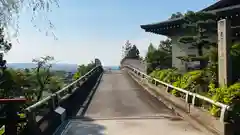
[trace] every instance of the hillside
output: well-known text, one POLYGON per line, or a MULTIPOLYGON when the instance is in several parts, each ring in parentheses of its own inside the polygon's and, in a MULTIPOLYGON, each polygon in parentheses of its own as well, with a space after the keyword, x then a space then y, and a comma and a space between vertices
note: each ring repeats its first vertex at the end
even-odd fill
MULTIPOLYGON (((61 70, 69 72, 75 72, 77 70, 78 66, 77 64, 66 64, 61 63, 57 64, 53 64, 52 70, 61 70)), ((11 68, 17 69, 30 68, 34 68, 37 66, 33 63, 8 63, 7 66, 11 68)))

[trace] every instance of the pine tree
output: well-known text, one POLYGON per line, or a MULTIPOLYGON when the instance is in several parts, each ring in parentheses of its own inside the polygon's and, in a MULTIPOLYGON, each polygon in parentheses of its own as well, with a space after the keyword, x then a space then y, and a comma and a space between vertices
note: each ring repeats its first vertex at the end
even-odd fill
POLYGON ((192 34, 192 36, 186 36, 180 37, 179 42, 182 43, 187 44, 191 44, 192 46, 192 48, 197 48, 198 56, 194 57, 177 57, 180 59, 184 61, 189 61, 187 62, 195 61, 199 61, 200 63, 200 69, 204 69, 207 65, 208 59, 209 61, 209 57, 208 55, 204 55, 203 50, 203 48, 209 49, 212 48, 212 50, 216 49, 216 44, 217 46, 216 40, 211 40, 213 39, 209 38, 209 35, 213 35, 216 34, 217 30, 217 27, 216 16, 212 14, 209 14, 200 12, 196 13, 190 11, 186 13, 184 19, 186 23, 183 26, 184 30, 187 32, 192 34))

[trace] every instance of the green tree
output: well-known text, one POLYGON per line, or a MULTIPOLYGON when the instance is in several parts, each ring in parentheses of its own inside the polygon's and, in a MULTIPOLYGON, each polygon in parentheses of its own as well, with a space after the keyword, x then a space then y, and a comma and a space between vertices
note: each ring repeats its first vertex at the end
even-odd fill
POLYGON ((128 39, 123 47, 123 49, 124 57, 126 57, 127 56, 129 52, 132 47, 132 45, 128 39))
MULTIPOLYGON (((6 67, 7 61, 3 59, 3 55, 5 54, 1 53, 0 54, 0 92, 1 90, 0 96, 3 97, 8 97, 12 94, 14 90, 13 90, 15 86, 14 82, 12 81, 12 77, 10 72, 6 70, 8 68, 6 67)), ((0 31, 0 50, 5 52, 5 53, 9 51, 12 47, 12 44, 10 43, 6 40, 5 41, 4 30, 1 26, 0 31)))
POLYGON ((170 18, 170 19, 174 19, 178 18, 183 17, 183 14, 181 12, 177 12, 177 13, 172 14, 170 18))
POLYGON ((171 55, 172 53, 172 43, 171 39, 168 38, 168 39, 160 41, 159 48, 161 50, 162 50, 171 55))
POLYGON ((152 53, 156 51, 157 50, 153 45, 151 42, 148 48, 148 53, 152 53))
POLYGON ((171 55, 167 52, 159 48, 160 49, 156 49, 153 45, 151 42, 148 48, 148 51, 146 55, 145 59, 147 63, 147 72, 148 74, 152 72, 154 70, 158 68, 167 68, 171 67, 171 57, 170 57, 171 55))
POLYGON ((61 89, 64 85, 64 84, 60 77, 56 76, 51 76, 49 79, 49 81, 46 87, 51 93, 53 93, 61 89))
POLYGON ((45 89, 47 84, 49 84, 50 79, 51 75, 50 69, 52 68, 52 64, 50 62, 54 60, 54 57, 50 56, 45 56, 47 57, 42 57, 38 59, 33 59, 33 62, 36 63, 35 74, 36 72, 36 77, 38 85, 38 89, 37 100, 38 101, 42 98, 42 94, 45 89))
POLYGON ((15 30, 16 34, 18 33, 18 29, 19 17, 22 10, 23 9, 30 9, 29 13, 32 13, 32 18, 30 18, 32 22, 38 17, 45 18, 48 26, 50 27, 48 28, 53 28, 53 24, 51 22, 48 18, 47 14, 52 11, 52 5, 56 5, 58 8, 58 0, 1 0, 0 3, 0 13, 1 11, 0 17, 1 27, 5 27, 6 28, 9 26, 15 30))
POLYGON ((127 58, 138 59, 139 59, 139 51, 137 47, 135 46, 137 45, 133 45, 129 51, 127 55, 127 58))
MULTIPOLYGON (((214 34, 217 32, 216 29, 217 22, 216 21, 216 16, 212 14, 199 12, 196 13, 191 11, 188 11, 185 15, 184 19, 186 23, 183 26, 187 32, 191 33, 193 35, 191 36, 184 36, 179 39, 179 42, 182 43, 187 44, 191 44, 193 48, 197 48, 198 52, 198 56, 196 57, 187 57, 189 58, 184 60, 187 61, 199 61, 200 63, 200 69, 204 69, 207 66, 208 56, 203 54, 203 48, 209 49, 212 47, 216 48, 216 41, 212 40, 209 36, 214 34)), ((179 58, 182 59, 184 58, 179 58)))
MULTIPOLYGON (((96 65, 92 60, 89 64, 85 65, 83 64, 78 66, 77 72, 74 74, 73 79, 75 80, 79 78, 84 75, 96 66, 96 65)), ((102 63, 100 61, 100 60, 98 62, 102 63)))

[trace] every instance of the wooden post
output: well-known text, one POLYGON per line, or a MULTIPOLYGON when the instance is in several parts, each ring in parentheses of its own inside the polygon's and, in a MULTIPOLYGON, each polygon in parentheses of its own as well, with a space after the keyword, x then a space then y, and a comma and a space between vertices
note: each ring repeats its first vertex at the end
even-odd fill
POLYGON ((17 124, 19 119, 20 119, 17 113, 19 110, 19 104, 27 102, 25 98, 15 98, 13 99, 0 99, 0 104, 5 104, 6 106, 6 110, 4 110, 6 114, 6 119, 4 120, 5 122, 5 134, 8 135, 17 135, 17 124))
POLYGON ((231 61, 230 57, 229 48, 230 48, 232 44, 231 35, 231 25, 230 20, 224 19, 219 21, 218 22, 218 76, 219 86, 222 87, 227 86, 232 83, 231 82, 232 75, 231 74, 232 70, 231 69, 231 61))
POLYGON ((13 103, 9 103, 7 104, 6 115, 7 113, 6 118, 5 133, 7 135, 17 135, 17 120, 18 118, 16 105, 13 103))

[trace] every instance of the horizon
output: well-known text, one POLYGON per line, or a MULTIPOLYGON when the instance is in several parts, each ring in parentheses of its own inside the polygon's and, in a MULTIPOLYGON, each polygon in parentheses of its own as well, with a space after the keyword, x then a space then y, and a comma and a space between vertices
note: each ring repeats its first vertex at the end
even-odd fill
POLYGON ((114 1, 108 0, 104 2, 98 1, 85 1, 71 0, 67 1, 59 0, 59 8, 53 5, 52 12, 47 15, 56 28, 53 31, 59 40, 54 40, 54 36, 45 36, 48 26, 48 20, 43 20, 39 17, 31 24, 31 19, 32 15, 28 8, 21 12, 19 22, 19 36, 16 38, 12 38, 13 47, 4 57, 8 63, 30 63, 34 57, 35 58, 47 55, 54 56, 55 60, 60 63, 75 64, 87 64, 96 58, 100 59, 103 65, 119 65, 122 56, 121 51, 122 47, 127 40, 136 45, 140 51, 140 56, 145 56, 149 44, 151 43, 155 46, 157 46, 161 40, 165 39, 166 37, 154 34, 148 33, 141 29, 140 25, 164 21, 170 17, 172 13, 181 12, 186 12, 186 8, 188 10, 197 11, 217 1, 215 0, 210 0, 194 1, 188 0, 176 1, 172 0, 166 1, 153 0, 147 1, 131 0, 133 1, 121 0, 116 0, 114 1), (42 30, 39 33, 38 28, 42 30), (36 28, 32 25, 37 25, 36 28))
MULTIPOLYGON (((78 64, 64 63, 53 63, 53 65, 73 65, 71 66, 75 65, 73 66, 78 66, 82 64, 78 64)), ((30 64, 35 65, 35 63, 31 62, 20 62, 16 63, 7 63, 7 65, 10 64, 30 64)), ((101 65, 104 67, 116 67, 120 66, 120 64, 118 65, 101 65)))

